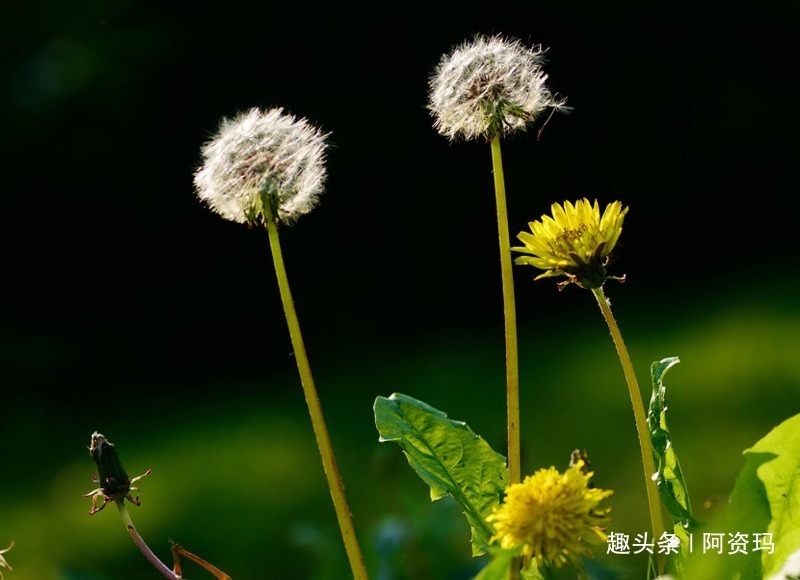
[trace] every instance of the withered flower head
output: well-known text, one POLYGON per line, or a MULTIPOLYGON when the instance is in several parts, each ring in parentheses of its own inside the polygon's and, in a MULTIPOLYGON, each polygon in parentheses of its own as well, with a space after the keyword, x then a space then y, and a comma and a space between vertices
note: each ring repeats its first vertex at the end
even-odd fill
POLYGON ((102 510, 108 502, 122 503, 126 499, 136 505, 140 505, 138 488, 132 487, 133 483, 150 474, 151 470, 130 480, 122 464, 115 447, 106 437, 98 432, 94 432, 91 437, 90 454, 94 460, 98 471, 97 475, 92 478, 94 482, 100 484, 100 487, 82 497, 92 498, 92 507, 90 511, 90 515, 102 510), (98 508, 97 503, 102 498, 102 503, 98 508), (131 492, 136 492, 135 496, 131 492))

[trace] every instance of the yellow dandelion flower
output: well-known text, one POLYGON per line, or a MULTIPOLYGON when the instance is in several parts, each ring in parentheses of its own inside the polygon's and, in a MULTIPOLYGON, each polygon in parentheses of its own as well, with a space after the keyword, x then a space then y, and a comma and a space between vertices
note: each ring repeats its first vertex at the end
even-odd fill
POLYGON ((622 224, 628 209, 618 201, 609 204, 601 215, 597 200, 592 204, 584 197, 573 204, 568 201, 561 205, 557 203, 552 204, 552 216, 543 215, 542 219, 528 223, 532 232, 521 232, 518 237, 525 247, 513 247, 511 250, 530 255, 517 257, 514 263, 530 265, 545 271, 535 279, 564 275, 571 281, 589 289, 600 288, 607 277, 605 268, 607 257, 616 245, 622 230, 622 224))
POLYGON ((580 556, 592 556, 591 551, 586 544, 601 544, 608 539, 600 526, 608 523, 608 509, 597 510, 597 505, 614 492, 588 487, 593 472, 584 472, 584 461, 580 460, 562 474, 553 467, 539 470, 531 476, 526 477, 522 483, 514 484, 507 488, 504 502, 486 519, 494 525, 495 534, 491 541, 498 541, 502 549, 516 549, 521 547, 521 554, 526 561, 535 558, 539 564, 552 563, 559 567, 570 562, 576 563, 580 556))

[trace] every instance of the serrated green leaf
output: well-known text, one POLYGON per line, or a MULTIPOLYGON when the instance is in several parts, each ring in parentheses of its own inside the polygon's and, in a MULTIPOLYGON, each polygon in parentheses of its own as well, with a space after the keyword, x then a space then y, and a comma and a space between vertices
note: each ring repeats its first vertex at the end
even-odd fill
POLYGON ((412 467, 430 488, 431 500, 435 501, 449 494, 461 506, 472 530, 472 555, 481 555, 488 548, 493 531, 485 519, 500 502, 507 484, 507 475, 505 458, 491 449, 489 445, 463 422, 448 419, 446 414, 412 397, 395 393, 388 398, 377 397, 374 407, 376 425, 382 442, 396 442, 402 449, 412 467))
POLYGON ((673 563, 678 573, 682 575, 690 544, 690 534, 698 529, 703 524, 695 519, 692 513, 689 496, 684 477, 666 421, 666 412, 669 407, 666 396, 666 388, 663 382, 665 374, 680 361, 678 357, 669 357, 651 364, 652 392, 648 410, 647 422, 655 460, 657 465, 656 482, 662 504, 667 508, 673 522, 673 532, 680 541, 681 558, 676 558, 673 563))
POLYGON ((647 421, 655 458, 658 468, 656 480, 661 500, 666 507, 672 518, 675 532, 681 540, 681 546, 688 546, 688 534, 699 528, 702 524, 694 518, 685 481, 666 421, 666 413, 668 406, 666 395, 666 388, 663 382, 665 374, 674 366, 680 362, 678 357, 668 357, 651 365, 652 394, 649 405, 647 421))

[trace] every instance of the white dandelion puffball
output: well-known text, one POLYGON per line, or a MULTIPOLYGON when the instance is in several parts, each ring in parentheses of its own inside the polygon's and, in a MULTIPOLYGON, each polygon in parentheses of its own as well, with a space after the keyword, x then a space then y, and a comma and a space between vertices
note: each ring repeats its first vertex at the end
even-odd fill
POLYGON ((553 96, 545 83, 547 76, 541 69, 544 51, 539 47, 528 48, 517 40, 504 38, 498 35, 488 38, 481 36, 460 46, 442 58, 430 80, 429 107, 435 119, 434 126, 440 134, 451 139, 460 137, 468 140, 480 137, 491 138, 498 134, 523 129, 548 107, 562 107, 565 101, 553 96))
POLYGON ((232 120, 223 119, 219 131, 202 149, 203 164, 195 174, 194 181, 198 196, 214 211, 228 220, 252 225, 264 223, 270 213, 287 224, 314 208, 327 176, 324 161, 326 135, 304 119, 298 119, 278 108, 263 112, 256 107, 232 120), (266 201, 271 207, 263 207, 266 201))

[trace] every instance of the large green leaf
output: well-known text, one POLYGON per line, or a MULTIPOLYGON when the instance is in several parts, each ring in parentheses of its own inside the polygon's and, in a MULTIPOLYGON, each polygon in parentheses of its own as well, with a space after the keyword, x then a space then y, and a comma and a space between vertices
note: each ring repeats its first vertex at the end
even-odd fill
POLYGON ((446 414, 412 397, 395 393, 388 398, 377 397, 374 407, 376 426, 380 434, 380 440, 396 442, 403 450, 411 466, 430 488, 432 502, 449 494, 462 508, 472 530, 472 543, 473 555, 481 555, 488 548, 493 531, 485 519, 500 502, 507 484, 507 475, 505 458, 491 449, 489 445, 462 422, 448 419, 446 414))
POLYGON ((728 555, 727 544, 722 556, 696 554, 690 568, 693 578, 729 578, 782 580, 797 577, 800 566, 800 415, 796 415, 780 424, 752 447, 744 451, 745 464, 737 478, 724 519, 719 528, 727 540, 739 532, 748 539, 747 554, 728 555), (757 550, 754 541, 757 533, 765 550, 757 550), (763 534, 771 534, 772 550, 768 546, 769 537, 763 534))
POLYGON ((746 465, 739 477, 728 508, 732 520, 756 533, 771 533, 775 551, 770 555, 769 550, 760 551, 762 568, 764 577, 769 577, 778 572, 793 553, 800 549, 800 415, 796 415, 780 424, 752 447, 745 451, 746 465))
POLYGON ((677 357, 670 357, 651 364, 651 377, 653 389, 649 405, 647 421, 657 467, 656 481, 662 503, 667 507, 673 521, 674 532, 681 540, 681 547, 687 547, 689 540, 688 534, 696 530, 701 524, 694 518, 685 481, 666 421, 666 412, 669 407, 666 396, 666 388, 663 382, 665 374, 674 366, 680 362, 677 357))

